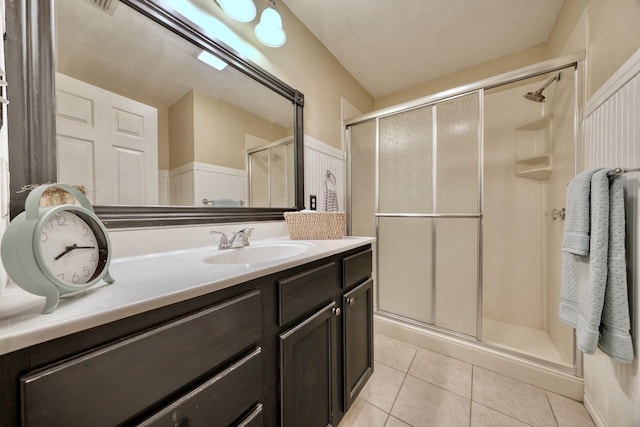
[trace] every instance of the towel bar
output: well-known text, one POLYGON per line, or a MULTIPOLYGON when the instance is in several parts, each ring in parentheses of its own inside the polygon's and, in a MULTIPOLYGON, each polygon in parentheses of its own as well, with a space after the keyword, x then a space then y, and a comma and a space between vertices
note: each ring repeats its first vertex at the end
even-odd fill
POLYGON ((632 169, 626 168, 616 168, 607 174, 609 176, 617 176, 628 173, 640 171, 640 168, 630 168, 632 169))

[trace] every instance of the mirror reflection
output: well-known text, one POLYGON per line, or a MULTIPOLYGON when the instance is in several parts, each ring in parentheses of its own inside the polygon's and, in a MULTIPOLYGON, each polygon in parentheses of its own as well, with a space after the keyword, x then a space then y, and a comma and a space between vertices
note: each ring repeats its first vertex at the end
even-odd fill
POLYGON ((84 185, 93 203, 103 205, 160 205, 241 207, 294 207, 293 106, 289 101, 194 45, 123 4, 115 1, 116 9, 104 10, 83 0, 55 1, 56 75, 57 181, 84 185))

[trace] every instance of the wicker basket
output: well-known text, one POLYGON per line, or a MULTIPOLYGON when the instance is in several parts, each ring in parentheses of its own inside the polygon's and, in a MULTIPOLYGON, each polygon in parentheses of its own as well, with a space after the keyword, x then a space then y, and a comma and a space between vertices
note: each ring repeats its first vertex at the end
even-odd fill
POLYGON ((346 216, 345 212, 285 212, 284 216, 287 223, 289 236, 293 240, 315 240, 342 239, 345 231, 345 220, 346 216))

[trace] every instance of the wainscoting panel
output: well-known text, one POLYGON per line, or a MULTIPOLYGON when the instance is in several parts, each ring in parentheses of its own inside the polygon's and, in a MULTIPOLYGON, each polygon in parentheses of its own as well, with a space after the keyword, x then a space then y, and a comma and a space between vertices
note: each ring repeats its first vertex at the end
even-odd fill
MULTIPOLYGON (((638 358, 639 354, 640 322, 640 172, 631 172, 617 179, 623 179, 625 190, 627 229, 626 237, 629 289, 629 299, 631 303, 632 336, 634 343, 636 359, 630 364, 618 363, 599 350, 594 355, 584 355, 585 404, 598 427, 631 426, 640 426, 640 378, 638 358)), ((640 49, 588 101, 584 111, 582 170, 600 167, 617 168, 640 168, 640 49)))
POLYGON ((203 199, 211 200, 226 199, 247 202, 247 175, 244 170, 236 169, 196 162, 194 162, 172 169, 169 173, 169 189, 170 205, 203 206, 203 199))
POLYGON ((336 178, 336 186, 338 197, 338 207, 340 211, 345 211, 346 193, 345 166, 345 157, 342 151, 305 134, 304 141, 305 179, 304 183, 305 193, 304 205, 306 209, 310 209, 310 195, 317 195, 317 210, 321 211, 325 211, 325 174, 328 169, 336 178))

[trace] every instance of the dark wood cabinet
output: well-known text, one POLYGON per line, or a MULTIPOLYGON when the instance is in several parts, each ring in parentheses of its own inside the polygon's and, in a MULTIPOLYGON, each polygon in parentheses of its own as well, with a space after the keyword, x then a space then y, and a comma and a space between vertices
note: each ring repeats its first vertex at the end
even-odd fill
POLYGON ((344 387, 345 411, 349 408, 373 372, 374 355, 373 357, 373 280, 369 279, 344 295, 343 328, 344 343, 343 348, 344 374, 343 379, 344 387))
POLYGON ((281 396, 281 414, 282 426, 287 427, 305 426, 310 427, 326 427, 334 424, 334 395, 336 387, 336 319, 340 312, 339 308, 332 302, 299 324, 279 336, 281 396))
POLYGON ((310 426, 336 426, 371 374, 373 367, 371 251, 367 245, 194 298, 162 307, 9 353, 0 357, 0 426, 97 426, 128 425, 155 426, 310 426))

